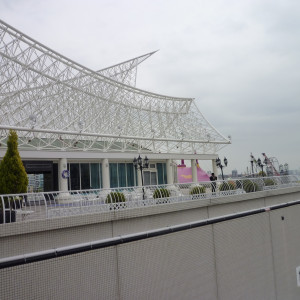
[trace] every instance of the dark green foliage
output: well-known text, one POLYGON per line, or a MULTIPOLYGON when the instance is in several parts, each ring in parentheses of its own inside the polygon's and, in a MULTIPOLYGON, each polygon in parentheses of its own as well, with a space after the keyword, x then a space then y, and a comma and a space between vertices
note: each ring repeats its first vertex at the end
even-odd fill
POLYGON ((206 188, 203 186, 195 186, 195 188, 194 186, 190 192, 191 195, 202 194, 206 192, 206 188))
POLYGON ((231 181, 227 181, 229 182, 224 182, 219 186, 219 190, 221 191, 234 190, 237 188, 235 182, 231 181))
POLYGON ((259 189, 258 185, 256 184, 258 183, 253 182, 248 179, 244 180, 243 181, 243 188, 246 193, 258 191, 259 189))
POLYGON ((265 177, 266 175, 267 174, 263 171, 261 171, 257 174, 260 176, 265 177))
POLYGON ((165 198, 170 197, 170 191, 164 188, 158 188, 160 189, 156 189, 153 194, 153 198, 165 198))
POLYGON ((277 184, 274 182, 275 181, 269 178, 265 178, 267 179, 264 179, 264 185, 267 186, 272 186, 277 184))
POLYGON ((113 203, 126 202, 126 199, 123 193, 121 192, 111 192, 111 193, 107 195, 106 199, 106 203, 113 203))
POLYGON ((26 193, 28 184, 28 178, 20 156, 18 150, 18 138, 17 134, 14 130, 10 130, 10 131, 7 143, 7 150, 5 155, 0 164, 0 194, 11 194, 26 193))

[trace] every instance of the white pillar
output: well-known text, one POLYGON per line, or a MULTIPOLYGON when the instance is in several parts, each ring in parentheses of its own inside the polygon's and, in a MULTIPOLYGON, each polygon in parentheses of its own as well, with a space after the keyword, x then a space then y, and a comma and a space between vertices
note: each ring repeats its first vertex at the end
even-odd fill
POLYGON ((67 159, 65 158, 60 158, 58 164, 58 174, 59 194, 57 197, 58 202, 61 203, 67 203, 72 202, 71 196, 68 190, 68 177, 69 173, 67 170, 67 159))
POLYGON ((102 160, 102 181, 103 187, 104 189, 108 189, 110 188, 110 184, 109 169, 109 163, 108 158, 107 160, 106 158, 102 160))
POLYGON ((166 166, 167 180, 167 184, 173 184, 174 182, 174 176, 173 172, 172 161, 171 159, 167 159, 166 166))
POLYGON ((59 172, 58 176, 59 180, 58 179, 59 187, 59 191, 66 192, 68 192, 68 178, 65 174, 69 173, 64 171, 67 170, 67 160, 66 158, 62 158, 60 159, 59 160, 59 165, 58 172, 59 172), (64 172, 64 174, 62 173, 64 172))
POLYGON ((197 173, 197 166, 196 159, 192 159, 191 161, 192 173, 192 182, 198 183, 196 182, 198 182, 197 173))
POLYGON ((137 184, 138 186, 142 186, 142 177, 140 168, 138 167, 137 171, 136 175, 137 173, 137 184))
POLYGON ((216 159, 213 159, 212 162, 212 169, 213 171, 212 172, 216 175, 214 176, 218 177, 218 169, 216 163, 216 159))

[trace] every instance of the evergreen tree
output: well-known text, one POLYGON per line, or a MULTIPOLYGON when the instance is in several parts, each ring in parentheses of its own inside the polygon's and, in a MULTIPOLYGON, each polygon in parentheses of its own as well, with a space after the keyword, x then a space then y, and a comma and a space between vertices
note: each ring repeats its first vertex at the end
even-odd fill
POLYGON ((10 130, 8 139, 7 144, 7 151, 0 164, 0 194, 9 194, 26 193, 28 184, 28 178, 18 150, 18 135, 14 130, 10 130))

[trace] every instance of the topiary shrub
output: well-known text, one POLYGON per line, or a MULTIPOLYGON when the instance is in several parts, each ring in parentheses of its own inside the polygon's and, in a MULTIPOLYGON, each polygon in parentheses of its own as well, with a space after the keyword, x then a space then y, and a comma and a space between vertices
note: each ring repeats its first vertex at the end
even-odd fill
POLYGON ((26 193, 28 184, 28 178, 18 150, 18 138, 17 134, 14 130, 10 130, 7 143, 7 151, 0 164, 0 194, 13 194, 26 193))
POLYGON ((267 179, 264 179, 264 185, 267 186, 272 186, 277 184, 274 182, 275 181, 269 178, 265 178, 267 179))
POLYGON ((126 199, 123 193, 121 192, 111 192, 107 195, 105 203, 106 202, 108 204, 115 203, 126 202, 126 199))
POLYGON ((191 195, 203 194, 206 193, 206 188, 203 186, 196 186, 192 188, 190 192, 191 195))
MULTIPOLYGON (((153 194, 153 198, 155 199, 159 199, 166 198, 170 197, 170 191, 167 189, 163 188, 159 188, 155 190, 153 194)), ((167 199, 163 199, 165 200, 158 200, 156 203, 158 204, 167 203, 170 201, 167 199)))
MULTIPOLYGON (((18 150, 18 136, 15 130, 10 130, 7 142, 7 150, 0 164, 0 194, 13 194, 26 193, 28 184, 28 178, 18 150)), ((15 196, 17 197, 4 197, 4 201, 5 209, 10 209, 10 216, 14 215, 11 219, 11 222, 15 221, 15 214, 15 209, 22 207, 22 197, 15 196)), ((3 214, 3 205, 1 200, 0 203, 0 214, 3 214)), ((6 217, 6 222, 9 222, 7 218, 6 217)))
POLYGON ((249 180, 250 179, 245 179, 247 180, 243 180, 243 188, 246 193, 258 191, 259 189, 258 184, 249 180))
POLYGON ((221 183, 220 187, 219 185, 219 190, 221 191, 236 190, 237 186, 236 188, 236 183, 233 181, 230 181, 226 182, 221 183))
POLYGON ((159 188, 155 190, 153 194, 153 198, 163 198, 170 197, 170 191, 164 188, 159 188))

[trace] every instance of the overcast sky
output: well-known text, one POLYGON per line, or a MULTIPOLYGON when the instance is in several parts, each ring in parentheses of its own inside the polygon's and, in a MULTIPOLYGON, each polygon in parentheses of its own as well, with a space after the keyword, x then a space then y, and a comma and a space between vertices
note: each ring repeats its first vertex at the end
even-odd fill
MULTIPOLYGON (((137 87, 154 92, 172 96, 193 97, 203 114, 214 127, 225 136, 231 135, 233 143, 220 151, 220 158, 227 157, 229 163, 226 173, 234 169, 244 173, 250 165, 250 151, 256 157, 262 157, 261 153, 265 152, 269 157, 277 157, 280 164, 288 163, 291 169, 300 169, 300 98, 300 0, 200 0, 196 1, 188 0, 63 0, 0 0, 0 18, 12 26, 60 53, 92 69, 97 70, 155 50, 160 50, 139 66, 138 73, 137 87)), ((204 163, 204 169, 209 170, 211 166, 204 163)))

